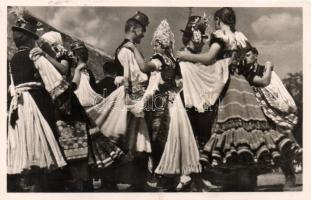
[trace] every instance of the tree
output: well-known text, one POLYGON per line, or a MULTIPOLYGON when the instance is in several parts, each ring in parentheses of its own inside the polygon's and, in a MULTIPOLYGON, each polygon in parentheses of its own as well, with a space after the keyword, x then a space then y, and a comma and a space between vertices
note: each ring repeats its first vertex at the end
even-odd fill
POLYGON ((294 100, 297 106, 297 108, 298 122, 293 131, 293 133, 297 140, 300 145, 302 146, 302 139, 303 117, 303 78, 301 70, 300 72, 292 73, 288 73, 286 78, 285 78, 282 80, 289 93, 290 93, 294 100))

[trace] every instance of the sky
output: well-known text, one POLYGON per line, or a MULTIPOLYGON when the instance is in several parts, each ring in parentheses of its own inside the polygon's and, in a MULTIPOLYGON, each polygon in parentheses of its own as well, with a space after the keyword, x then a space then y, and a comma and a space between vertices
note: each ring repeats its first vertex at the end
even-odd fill
MULTIPOLYGON (((150 22, 144 37, 139 47, 146 58, 150 57, 153 53, 151 43, 153 32, 163 19, 167 19, 175 36, 176 43, 175 50, 183 46, 181 41, 182 35, 180 30, 185 28, 190 9, 186 7, 26 7, 33 15, 44 21, 65 33, 76 37, 102 49, 109 54, 113 55, 115 50, 122 41, 124 37, 124 25, 126 20, 135 14, 137 10, 145 13, 149 16, 150 22)), ((254 47, 255 45, 259 51, 259 62, 263 63, 269 60, 275 65, 275 70, 281 78, 285 78, 287 73, 302 71, 302 44, 303 46, 302 35, 303 26, 302 17, 302 8, 296 8, 264 7, 252 8, 234 8, 237 19, 237 30, 243 32, 254 47)), ((192 14, 201 16, 205 13, 212 16, 218 8, 206 7, 192 7, 192 14)))

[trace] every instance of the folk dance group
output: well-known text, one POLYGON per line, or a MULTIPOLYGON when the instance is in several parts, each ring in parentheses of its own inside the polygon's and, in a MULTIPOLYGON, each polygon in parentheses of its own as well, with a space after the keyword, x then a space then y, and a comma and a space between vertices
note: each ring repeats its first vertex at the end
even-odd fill
POLYGON ((96 85, 94 76, 87 66, 88 50, 82 41, 75 41, 70 45, 70 49, 65 49, 60 32, 47 32, 39 38, 36 34, 37 20, 25 13, 18 18, 16 25, 12 27, 14 41, 18 49, 9 64, 11 83, 9 90, 12 97, 8 115, 7 157, 8 191, 17 191, 22 177, 31 187, 30 191, 93 191, 92 178, 102 178, 102 183, 129 183, 133 191, 145 191, 147 187, 172 191, 182 191, 190 185, 198 191, 206 191, 215 188, 242 190, 255 190, 257 176, 264 169, 274 166, 281 167, 286 178, 286 186, 294 186, 295 174, 292 160, 301 158, 302 150, 292 136, 291 131, 297 122, 295 103, 273 70, 273 65, 268 62, 264 66, 257 63, 258 52, 241 32, 235 30, 236 18, 232 8, 221 8, 214 13, 215 32, 207 34, 208 22, 205 17, 190 16, 183 34, 182 41, 184 46, 180 51, 174 52, 175 39, 167 20, 163 20, 154 33, 151 43, 155 53, 149 61, 145 61, 142 54, 137 47, 142 39, 149 23, 149 16, 139 11, 125 22, 125 39, 116 51, 114 63, 105 63, 104 72, 110 81, 103 81, 96 85), (234 182, 230 187, 217 181, 216 172, 229 172, 235 175, 234 182), (116 175, 107 179, 98 174, 108 169, 116 175), (204 45, 209 45, 208 52, 201 52, 204 45), (109 95, 102 95, 104 86, 109 95), (125 168, 122 173, 116 172, 121 167, 125 168))

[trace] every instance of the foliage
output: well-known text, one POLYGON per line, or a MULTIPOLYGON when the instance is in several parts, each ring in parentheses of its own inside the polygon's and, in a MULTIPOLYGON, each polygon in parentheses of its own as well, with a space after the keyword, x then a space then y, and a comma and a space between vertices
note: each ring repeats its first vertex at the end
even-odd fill
POLYGON ((292 96, 297 106, 298 110, 297 109, 298 119, 298 123, 294 129, 293 132, 299 144, 302 145, 302 140, 303 120, 303 78, 301 70, 300 72, 292 73, 287 74, 287 77, 282 80, 285 86, 289 92, 292 96))

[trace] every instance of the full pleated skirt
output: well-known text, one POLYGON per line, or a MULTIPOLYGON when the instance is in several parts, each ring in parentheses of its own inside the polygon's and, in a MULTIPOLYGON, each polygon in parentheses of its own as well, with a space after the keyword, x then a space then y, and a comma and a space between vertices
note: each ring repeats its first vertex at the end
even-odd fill
POLYGON ((216 122, 213 126, 212 131, 212 136, 205 146, 204 149, 207 159, 215 165, 237 165, 246 163, 250 164, 261 163, 274 163, 288 152, 293 141, 284 135, 272 129, 265 116, 261 108, 261 106, 257 101, 252 88, 243 76, 239 75, 231 75, 227 87, 219 104, 216 122))
MULTIPOLYGON (((34 166, 51 169, 65 166, 66 164, 57 141, 51 128, 39 109, 29 92, 23 92, 18 98, 22 103, 18 104, 17 110, 18 118, 14 126, 12 126, 10 122, 11 118, 9 117, 7 147, 7 166, 8 174, 18 174, 34 166)), ((11 103, 11 111, 13 103, 11 103)))

